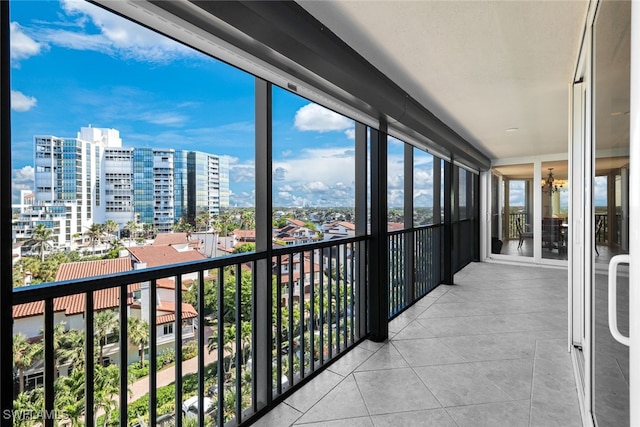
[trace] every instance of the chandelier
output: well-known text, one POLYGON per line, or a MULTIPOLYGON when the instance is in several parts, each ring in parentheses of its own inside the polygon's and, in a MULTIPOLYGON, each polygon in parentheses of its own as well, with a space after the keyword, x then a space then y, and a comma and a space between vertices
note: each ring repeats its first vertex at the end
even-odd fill
POLYGON ((564 183, 562 180, 555 180, 552 172, 553 168, 548 168, 549 171, 546 179, 542 181, 542 191, 545 193, 553 194, 554 192, 558 192, 562 188, 564 183))

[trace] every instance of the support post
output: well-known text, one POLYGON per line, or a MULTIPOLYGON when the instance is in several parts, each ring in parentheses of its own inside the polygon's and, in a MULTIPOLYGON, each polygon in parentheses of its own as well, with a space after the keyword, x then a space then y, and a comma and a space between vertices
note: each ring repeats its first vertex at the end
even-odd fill
MULTIPOLYGON (((404 143, 404 230, 412 230, 414 226, 413 221, 414 205, 413 201, 414 173, 414 146, 404 143)), ((405 284, 404 288, 405 292, 405 300, 407 305, 413 302, 415 294, 414 290, 415 280, 414 257, 415 235, 413 230, 404 235, 404 254, 405 284)))
POLYGON ((455 195, 453 186, 454 178, 454 168, 452 162, 444 161, 444 222, 443 255, 443 283, 453 285, 453 211, 455 200, 455 195))
POLYGON ((370 259, 370 282, 369 301, 370 337, 373 341, 382 342, 388 338, 389 299, 388 290, 389 279, 388 266, 387 207, 387 136, 384 130, 371 129, 371 172, 372 176, 371 183, 371 236, 370 259))
POLYGON ((271 274, 272 244, 271 240, 272 220, 272 84, 264 80, 255 78, 255 186, 256 252, 265 252, 267 256, 256 261, 256 273, 254 295, 255 306, 254 321, 255 347, 253 358, 255 365, 255 387, 257 394, 257 409, 260 410, 272 402, 272 391, 271 380, 272 370, 271 337, 272 279, 271 274))
MULTIPOLYGON (((356 123, 355 132, 355 230, 356 236, 365 236, 367 233, 368 208, 367 203, 368 179, 367 164, 367 127, 361 123, 356 123)), ((358 337, 366 336, 367 330, 367 303, 366 299, 368 283, 367 282, 367 246, 366 242, 357 242, 356 247, 357 264, 356 279, 357 287, 355 288, 357 305, 358 308, 356 320, 356 329, 358 337)))
MULTIPOLYGON (((10 45, 9 32, 10 26, 9 1, 0 1, 0 8, 0 167, 0 204, 1 208, 0 217, 0 258, 2 266, 10 266, 12 262, 12 250, 11 221, 12 217, 11 204, 11 125, 10 102, 10 45)), ((12 268, 2 268, 1 274, 0 299, 4 307, 0 312, 0 342, 7 347, 13 341, 12 278, 12 268)), ((4 412, 13 408, 13 357, 12 350, 0 352, 0 409, 4 412)))

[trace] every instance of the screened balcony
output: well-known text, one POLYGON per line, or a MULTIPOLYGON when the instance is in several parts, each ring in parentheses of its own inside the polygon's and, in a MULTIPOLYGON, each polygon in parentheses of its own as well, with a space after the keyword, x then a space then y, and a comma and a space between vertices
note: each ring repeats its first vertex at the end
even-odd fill
MULTIPOLYGON (((189 75, 190 66, 182 67, 179 79, 165 79, 147 89, 152 93, 177 82, 191 82, 194 93, 205 92, 205 82, 218 82, 212 93, 228 85, 243 95, 224 108, 207 98, 208 127, 181 130, 209 144, 227 128, 244 130, 237 184, 250 183, 237 193, 254 213, 253 252, 227 255, 235 237, 202 234, 207 258, 176 264, 138 268, 1 290, 1 345, 14 344, 14 358, 0 355, 0 408, 15 424, 74 425, 283 425, 320 423, 382 425, 428 421, 440 425, 542 425, 580 425, 575 385, 566 347, 566 277, 564 271, 477 264, 488 245, 482 239, 481 176, 491 165, 490 158, 332 33, 294 3, 182 2, 97 2, 108 12, 151 28, 175 43, 212 69, 233 68, 233 77, 223 81, 207 75, 189 75), (285 247, 273 236, 274 211, 293 186, 276 184, 294 169, 297 175, 318 176, 330 162, 336 163, 328 175, 349 172, 349 201, 353 224, 352 234, 285 247), (337 131, 346 135, 338 153, 284 160, 300 148, 284 136, 283 105, 292 99, 296 116, 308 106, 339 123, 337 131), (228 111, 236 115, 223 124, 209 118, 228 111), (111 333, 103 337, 105 312, 110 311, 111 333), (16 356, 16 340, 32 360, 16 356), (62 353, 72 339, 75 351, 62 353), (22 330, 30 332, 25 340, 16 339, 22 330)), ((29 121, 8 114, 12 80, 26 81, 9 56, 9 2, 2 2, 2 183, 13 181, 11 131, 29 121)), ((155 216, 150 204, 141 216, 136 210, 134 238, 141 220, 152 230, 154 220, 169 228, 170 216, 155 216)), ((331 203, 344 188, 345 182, 334 182, 323 203, 331 203)), ((4 213, 11 208, 11 187, 3 184, 1 198, 4 213)), ((149 114, 137 116, 164 124, 182 117, 149 114)), ((189 108, 196 104, 173 96, 170 108, 189 108)), ((2 239, 3 265, 9 265, 10 239, 2 239)), ((3 238, 11 232, 11 217, 1 216, 3 238)), ((15 282, 11 270, 2 269, 3 284, 15 282)), ((139 74, 143 82, 157 67, 150 67, 139 74)), ((306 185, 308 192, 322 190, 322 185, 306 185)), ((107 111, 123 121, 128 113, 107 111)), ((123 109, 131 95, 118 98, 123 109)), ((134 166, 134 173, 143 173, 142 163, 134 166)), ((181 138, 169 132, 171 145, 181 138)), ((227 149, 224 140, 215 149, 227 149)), ((215 203, 230 196, 220 194, 215 203)))

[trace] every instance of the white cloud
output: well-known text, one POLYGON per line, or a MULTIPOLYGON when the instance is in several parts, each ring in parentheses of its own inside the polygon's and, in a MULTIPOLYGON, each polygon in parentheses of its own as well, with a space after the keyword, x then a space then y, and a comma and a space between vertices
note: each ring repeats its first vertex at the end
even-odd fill
POLYGON ((355 140, 355 128, 352 128, 345 130, 345 134, 349 140, 355 140))
POLYGON ((31 166, 24 166, 22 169, 13 169, 12 186, 12 203, 20 203, 20 190, 33 190, 34 184, 34 168, 31 166))
POLYGON ((302 190, 309 193, 321 193, 325 192, 329 190, 329 188, 324 182, 318 181, 313 181, 315 182, 310 182, 305 184, 302 186, 302 190))
POLYGON ((294 191, 294 188, 290 185, 286 184, 288 185, 286 185, 279 187, 278 186, 278 191, 281 192, 290 192, 294 191))
POLYGON ((273 172, 273 177, 271 178, 275 181, 281 181, 286 179, 287 169, 282 167, 276 167, 273 172))
POLYGON ((296 112, 294 121, 296 129, 303 131, 316 131, 320 132, 341 131, 345 131, 353 127, 353 121, 343 116, 316 104, 311 103, 302 107, 296 112))
POLYGON ((230 165, 230 178, 232 182, 250 182, 254 181, 255 177, 255 165, 245 165, 230 165))
POLYGON ((235 156, 223 155, 220 157, 223 158, 227 160, 229 164, 229 165, 233 165, 238 164, 239 160, 239 158, 235 156))
POLYGON ((389 135, 388 138, 388 143, 392 144, 393 145, 404 145, 404 142, 394 137, 389 135))
POLYGON ((40 54, 41 50, 46 47, 36 41, 24 32, 22 27, 16 22, 10 22, 10 41, 11 39, 10 54, 11 60, 16 66, 18 61, 40 54))
POLYGON ((171 126, 182 125, 189 119, 185 116, 180 114, 171 113, 167 112, 148 112, 140 115, 139 120, 148 122, 153 124, 160 125, 171 126))
MULTIPOLYGON (((47 28, 39 28, 37 32, 39 41, 71 49, 95 51, 132 60, 159 63, 165 63, 175 59, 194 55, 194 51, 168 38, 101 8, 85 1, 75 0, 62 0, 61 5, 64 12, 75 20, 71 25, 67 22, 63 23, 49 23, 47 28)), ((27 47, 30 45, 22 43, 21 46, 27 47)))
POLYGON ((28 111, 32 108, 37 104, 37 99, 34 97, 28 96, 19 91, 11 90, 11 109, 17 112, 24 112, 28 111))

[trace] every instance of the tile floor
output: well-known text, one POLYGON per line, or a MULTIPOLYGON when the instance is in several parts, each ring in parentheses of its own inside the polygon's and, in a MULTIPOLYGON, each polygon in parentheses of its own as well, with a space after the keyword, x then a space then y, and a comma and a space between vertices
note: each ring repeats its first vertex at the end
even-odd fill
POLYGON ((386 343, 365 342, 347 354, 257 422, 258 426, 348 426, 352 427, 415 426, 509 426, 582 426, 572 364, 567 348, 567 287, 566 270, 475 262, 456 274, 454 286, 441 285, 389 324, 390 338, 386 343))

